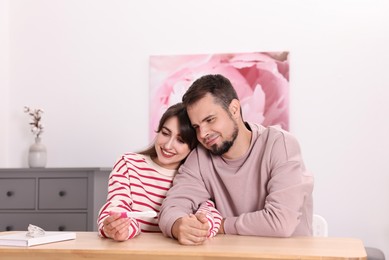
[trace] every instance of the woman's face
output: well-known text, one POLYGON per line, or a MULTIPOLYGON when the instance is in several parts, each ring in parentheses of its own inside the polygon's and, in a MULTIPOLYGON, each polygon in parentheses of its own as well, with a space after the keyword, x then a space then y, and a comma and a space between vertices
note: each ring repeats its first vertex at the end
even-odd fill
POLYGON ((157 133, 155 144, 155 149, 157 153, 156 163, 164 168, 171 169, 177 169, 181 161, 186 158, 190 151, 188 144, 184 142, 181 138, 179 131, 179 124, 178 120, 176 116, 167 119, 160 132, 157 133))

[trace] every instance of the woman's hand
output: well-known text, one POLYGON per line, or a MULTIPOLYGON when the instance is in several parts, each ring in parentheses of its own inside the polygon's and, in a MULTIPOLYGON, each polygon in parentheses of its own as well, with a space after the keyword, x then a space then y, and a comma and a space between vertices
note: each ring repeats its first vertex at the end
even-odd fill
POLYGON ((112 215, 106 218, 103 222, 103 231, 107 237, 109 237, 117 241, 124 241, 128 239, 129 237, 129 230, 131 222, 131 218, 126 218, 121 217, 121 213, 113 213, 112 215))

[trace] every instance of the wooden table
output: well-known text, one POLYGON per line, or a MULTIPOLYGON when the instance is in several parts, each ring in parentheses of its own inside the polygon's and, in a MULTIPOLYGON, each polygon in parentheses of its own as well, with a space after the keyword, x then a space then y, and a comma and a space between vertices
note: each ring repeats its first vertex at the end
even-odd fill
POLYGON ((338 260, 345 259, 366 259, 366 253, 362 241, 354 238, 310 237, 282 238, 270 238, 232 235, 219 235, 209 240, 201 246, 187 246, 179 245, 177 241, 165 237, 161 234, 150 234, 144 233, 134 239, 123 242, 116 242, 110 239, 102 239, 98 237, 96 232, 78 232, 75 240, 54 243, 29 247, 0 247, 0 259, 5 260, 26 259, 30 260, 39 259, 75 259, 106 259, 110 260, 123 259, 130 259, 145 260, 151 259, 170 260, 183 259, 187 260, 202 259, 322 259, 334 259, 338 260))

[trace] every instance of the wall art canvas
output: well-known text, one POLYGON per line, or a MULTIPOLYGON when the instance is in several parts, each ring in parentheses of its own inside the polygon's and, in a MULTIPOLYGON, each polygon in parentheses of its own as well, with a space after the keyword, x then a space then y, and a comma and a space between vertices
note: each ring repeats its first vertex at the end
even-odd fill
POLYGON ((150 76, 149 80, 150 88, 150 105, 149 109, 150 115, 150 130, 149 134, 150 142, 155 136, 155 132, 158 126, 159 119, 169 106, 181 101, 182 96, 192 83, 198 78, 207 74, 221 74, 228 78, 236 90, 242 106, 243 120, 258 123, 266 126, 271 125, 280 125, 284 130, 289 130, 289 52, 252 52, 247 53, 208 54, 192 55, 156 55, 150 57, 150 76))

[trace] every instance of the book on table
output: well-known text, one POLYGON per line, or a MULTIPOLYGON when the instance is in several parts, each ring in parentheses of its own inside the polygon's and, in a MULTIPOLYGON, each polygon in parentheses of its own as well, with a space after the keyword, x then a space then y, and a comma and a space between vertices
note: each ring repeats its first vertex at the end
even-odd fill
POLYGON ((4 235, 0 234, 0 246, 14 246, 27 247, 31 246, 44 244, 57 242, 76 239, 76 232, 67 232, 59 231, 61 232, 49 231, 45 231, 43 235, 34 237, 28 236, 26 232, 13 232, 9 234, 4 235))

